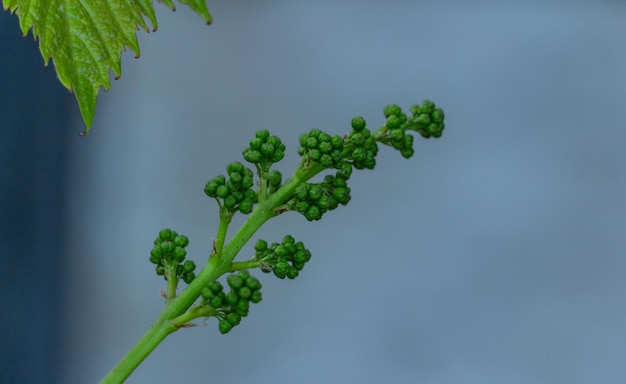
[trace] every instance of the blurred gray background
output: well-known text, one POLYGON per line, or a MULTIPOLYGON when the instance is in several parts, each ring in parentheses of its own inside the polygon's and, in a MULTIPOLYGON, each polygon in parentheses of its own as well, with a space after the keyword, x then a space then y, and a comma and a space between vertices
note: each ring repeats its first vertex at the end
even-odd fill
MULTIPOLYGON (((298 134, 315 127, 339 134, 348 132, 351 117, 362 114, 372 129, 383 124, 382 107, 391 102, 405 107, 428 98, 446 110, 447 128, 441 140, 416 140, 416 156, 407 162, 392 150, 381 149, 376 171, 362 171, 351 178, 353 201, 313 224, 291 213, 273 220, 256 235, 275 242, 288 232, 311 248, 314 257, 296 281, 281 281, 262 273, 264 299, 230 335, 219 335, 215 321, 171 335, 134 373, 127 383, 185 382, 340 383, 623 383, 626 379, 626 161, 626 3, 606 1, 584 2, 332 1, 208 1, 216 22, 209 27, 183 5, 174 13, 158 5, 159 31, 140 35, 141 59, 124 54, 122 79, 101 96, 90 137, 69 139, 64 247, 63 345, 60 383, 97 383, 148 328, 164 304, 159 292, 165 282, 155 276, 147 255, 158 230, 168 226, 190 237, 189 255, 200 264, 207 258, 217 227, 217 205, 203 194, 204 183, 237 159, 256 129, 267 128, 287 144, 289 156, 277 167, 288 174, 295 163, 298 134)), ((75 132, 83 129, 75 113, 75 132)))

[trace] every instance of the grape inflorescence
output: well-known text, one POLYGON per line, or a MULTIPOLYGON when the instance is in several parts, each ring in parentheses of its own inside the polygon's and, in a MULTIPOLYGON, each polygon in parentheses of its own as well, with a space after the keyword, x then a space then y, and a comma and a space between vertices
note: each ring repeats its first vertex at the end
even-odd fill
MULTIPOLYGON (((249 314, 250 303, 261 302, 261 282, 249 273, 249 268, 260 268, 262 272, 272 273, 279 279, 295 279, 311 258, 311 253, 301 241, 297 241, 290 235, 284 236, 281 242, 270 243, 261 239, 254 245, 254 256, 246 262, 233 262, 235 255, 261 225, 270 218, 289 211, 297 212, 310 221, 320 220, 326 213, 348 203, 352 197, 348 184, 354 170, 374 169, 380 144, 396 149, 405 159, 414 155, 414 132, 425 138, 440 138, 445 127, 443 111, 430 101, 425 102, 411 106, 407 115, 398 105, 390 104, 383 109, 386 124, 374 131, 369 130, 365 119, 359 115, 351 120, 351 130, 342 136, 329 134, 319 129, 313 129, 299 137, 298 153, 302 159, 290 178, 283 180, 282 172, 272 167, 284 158, 286 147, 278 137, 272 135, 266 130, 259 130, 242 153, 244 159, 254 166, 254 171, 238 161, 228 163, 225 175, 218 175, 206 183, 204 191, 207 196, 215 199, 220 207, 220 228, 210 258, 222 267, 220 274, 231 272, 226 279, 230 291, 226 293, 222 284, 214 278, 203 284, 200 291, 201 301, 194 310, 189 310, 190 317, 213 316, 218 318, 220 333, 227 333, 249 314), (243 241, 235 235, 239 244, 236 252, 224 261, 224 239, 231 217, 237 213, 250 215, 249 221, 254 223, 243 241), (320 182, 311 182, 312 178, 324 171, 328 172, 320 182)), ((190 284, 195 280, 195 262, 186 259, 187 237, 166 228, 159 233, 150 256, 150 261, 156 264, 156 273, 165 277, 173 286, 174 295, 178 279, 190 284)))

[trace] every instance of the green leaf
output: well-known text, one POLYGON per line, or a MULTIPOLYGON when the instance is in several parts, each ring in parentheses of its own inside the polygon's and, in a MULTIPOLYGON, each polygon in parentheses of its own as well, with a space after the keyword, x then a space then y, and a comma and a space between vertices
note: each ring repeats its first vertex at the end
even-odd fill
MULTIPOLYGON (((118 79, 121 75, 121 52, 128 46, 139 58, 140 52, 136 32, 140 27, 149 32, 144 16, 150 21, 152 28, 155 32, 158 26, 152 0, 3 0, 3 8, 18 15, 22 32, 26 36, 31 28, 34 38, 39 40, 40 50, 46 66, 52 58, 60 82, 67 88, 74 93, 86 128, 84 134, 87 134, 92 124, 97 96, 101 87, 110 89, 110 69, 118 79)), ((205 0, 178 0, 182 4, 186 4, 202 17, 210 24, 212 19, 206 4, 205 0)), ((166 6, 175 9, 172 0, 163 0, 166 6)))

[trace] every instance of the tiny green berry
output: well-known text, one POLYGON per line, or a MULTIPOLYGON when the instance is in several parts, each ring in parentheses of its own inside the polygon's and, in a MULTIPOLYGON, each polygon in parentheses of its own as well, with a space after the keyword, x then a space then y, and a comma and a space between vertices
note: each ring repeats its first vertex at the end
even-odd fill
POLYGON ((233 326, 229 321, 225 320, 220 320, 219 325, 219 329, 222 334, 225 334, 229 332, 233 327, 233 326))

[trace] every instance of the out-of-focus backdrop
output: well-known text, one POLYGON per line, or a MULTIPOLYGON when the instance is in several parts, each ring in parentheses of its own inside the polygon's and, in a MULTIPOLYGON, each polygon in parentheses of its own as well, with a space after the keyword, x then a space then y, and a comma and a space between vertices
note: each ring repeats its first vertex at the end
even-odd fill
POLYGON ((349 131, 350 118, 362 114, 373 128, 383 124, 382 107, 391 102, 405 107, 428 98, 446 110, 446 129, 441 140, 416 140, 416 155, 408 161, 382 147, 376 170, 359 172, 351 180, 353 200, 313 224, 294 213, 272 220, 258 235, 275 242, 288 232, 311 248, 314 257, 296 281, 281 281, 262 273, 264 300, 227 336, 219 334, 215 320, 171 335, 134 373, 127 383, 185 382, 334 383, 624 383, 626 373, 626 3, 614 1, 573 2, 350 1, 208 2, 216 22, 209 27, 182 5, 175 14, 159 6, 159 31, 140 35, 141 59, 125 54, 122 79, 100 97, 93 128, 87 139, 73 136, 82 130, 76 110, 65 156, 62 283, 54 332, 61 332, 55 355, 58 383, 98 382, 143 334, 162 307, 163 280, 155 276, 147 255, 159 230, 168 226, 190 237, 189 255, 202 265, 217 229, 217 205, 203 194, 203 185, 239 155, 257 129, 266 128, 283 139, 289 154, 277 167, 288 175, 295 163, 298 134, 315 127, 339 134, 349 131))

